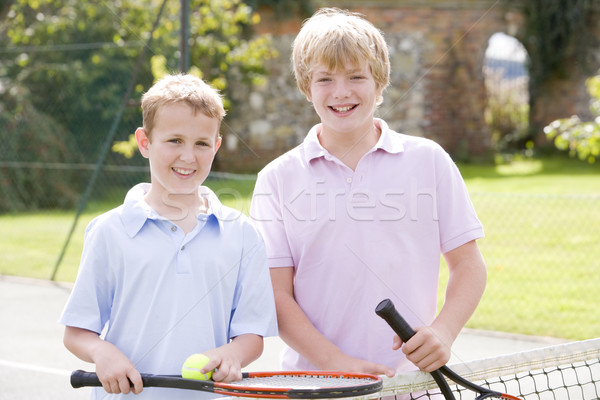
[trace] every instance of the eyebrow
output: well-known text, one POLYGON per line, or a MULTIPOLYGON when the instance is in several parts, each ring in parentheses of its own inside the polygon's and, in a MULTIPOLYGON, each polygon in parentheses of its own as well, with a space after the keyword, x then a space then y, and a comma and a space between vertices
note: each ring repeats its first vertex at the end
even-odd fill
POLYGON ((315 71, 314 71, 313 75, 328 75, 332 74, 332 72, 328 70, 317 70, 315 71))
MULTIPOLYGON (((361 74, 365 71, 361 68, 353 68, 355 69, 348 70, 344 70, 344 73, 349 75, 354 74, 361 74)), ((313 75, 322 75, 320 76, 333 74, 337 73, 335 71, 325 70, 316 70, 313 75)))

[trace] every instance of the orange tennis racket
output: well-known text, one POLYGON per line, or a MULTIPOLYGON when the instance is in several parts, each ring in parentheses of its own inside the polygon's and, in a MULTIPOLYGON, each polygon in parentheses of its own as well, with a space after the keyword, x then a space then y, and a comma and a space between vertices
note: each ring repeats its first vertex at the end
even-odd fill
MULTIPOLYGON (((341 398, 367 395, 381 391, 383 382, 381 378, 375 375, 337 372, 311 371, 307 372, 293 371, 280 371, 276 372, 245 372, 241 381, 224 383, 209 380, 205 381, 189 379, 185 379, 180 376, 142 374, 143 387, 152 387, 175 388, 202 391, 231 396, 266 398, 297 399, 341 398)), ((71 385, 75 388, 90 386, 103 386, 95 373, 78 370, 71 373, 71 385)))

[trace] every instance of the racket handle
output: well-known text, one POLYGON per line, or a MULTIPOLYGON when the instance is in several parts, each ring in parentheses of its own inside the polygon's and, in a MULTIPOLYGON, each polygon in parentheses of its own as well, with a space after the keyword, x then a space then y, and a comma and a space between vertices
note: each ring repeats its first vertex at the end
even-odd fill
MULTIPOLYGON (((395 332, 402 340, 405 343, 417 333, 414 330, 397 311, 393 303, 390 299, 385 299, 378 304, 375 310, 376 314, 385 320, 395 332)), ((431 372, 431 374, 441 391, 446 400, 455 400, 455 397, 451 391, 449 386, 439 369, 431 372)))
POLYGON ((397 311, 393 303, 390 299, 385 299, 378 304, 375 310, 376 314, 385 320, 399 336, 403 342, 407 342, 416 333, 413 329, 397 311))
POLYGON ((72 372, 70 380, 72 388, 78 388, 92 386, 98 387, 102 385, 96 374, 92 372, 88 372, 80 370, 77 370, 72 372))

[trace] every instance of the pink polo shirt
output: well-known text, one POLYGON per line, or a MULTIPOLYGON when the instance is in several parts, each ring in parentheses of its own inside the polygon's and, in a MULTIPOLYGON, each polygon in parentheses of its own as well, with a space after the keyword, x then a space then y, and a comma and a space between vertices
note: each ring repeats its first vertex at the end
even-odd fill
MULTIPOLYGON (((303 143, 270 163, 258 175, 250 213, 265 240, 269 267, 295 267, 294 291, 296 300, 318 330, 348 355, 402 370, 415 369, 400 351, 391 351, 393 332, 373 311, 382 299, 389 298, 412 326, 430 325, 436 314, 438 280, 441 254, 483 236, 483 230, 470 200, 461 175, 448 154, 431 140, 395 133, 383 120, 375 119, 382 133, 377 145, 363 156, 354 172, 320 145, 318 137, 321 127, 317 125, 311 129, 303 143)), ((283 355, 282 368, 300 370, 317 369, 289 347, 283 355)))

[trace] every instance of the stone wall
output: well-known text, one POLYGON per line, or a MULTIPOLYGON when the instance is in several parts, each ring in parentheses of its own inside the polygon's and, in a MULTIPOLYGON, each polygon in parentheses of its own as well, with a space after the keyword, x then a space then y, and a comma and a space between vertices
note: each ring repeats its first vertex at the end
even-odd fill
MULTIPOLYGON (((384 94, 384 101, 376 115, 386 120, 392 129, 404 133, 431 138, 439 143, 456 159, 476 159, 488 157, 491 153, 491 133, 484 119, 486 96, 482 66, 489 38, 496 32, 504 32, 516 36, 522 29, 523 17, 502 2, 487 0, 437 0, 405 1, 401 0, 321 1, 314 0, 315 6, 334 6, 360 12, 383 32, 389 46, 392 68, 391 83, 384 94)), ((239 84, 235 91, 236 110, 226 121, 224 128, 224 143, 214 168, 232 171, 257 171, 269 161, 300 143, 308 131, 318 120, 311 106, 298 90, 293 79, 290 63, 291 44, 301 25, 303 17, 281 19, 273 15, 269 9, 260 9, 261 21, 256 33, 271 34, 280 57, 268 61, 269 76, 264 86, 248 89, 239 84)), ((575 98, 582 91, 582 87, 573 88, 575 98)))

